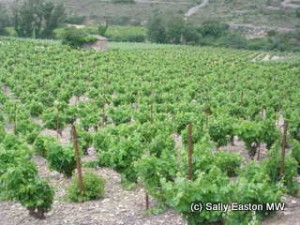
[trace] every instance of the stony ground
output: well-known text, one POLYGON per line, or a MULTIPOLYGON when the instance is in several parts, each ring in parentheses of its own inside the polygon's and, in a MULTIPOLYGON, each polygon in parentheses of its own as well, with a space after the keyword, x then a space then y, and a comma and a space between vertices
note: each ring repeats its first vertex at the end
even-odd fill
MULTIPOLYGON (((263 221, 262 225, 300 225, 300 193, 298 193, 297 197, 295 196, 285 195, 282 200, 285 204, 285 210, 283 211, 278 211, 273 215, 267 218, 263 221)), ((244 160, 245 162, 250 161, 250 159, 245 148, 245 144, 241 141, 239 141, 236 137, 234 143, 234 146, 230 145, 229 145, 225 147, 221 147, 221 150, 223 150, 227 152, 236 153, 240 154, 244 160)), ((259 160, 263 160, 267 157, 267 153, 266 146, 262 145, 260 149, 260 153, 259 160)), ((300 176, 299 176, 295 179, 300 183, 300 176)), ((255 157, 257 160, 257 155, 255 157)))
MULTIPOLYGON (((55 199, 52 210, 46 216, 46 220, 37 220, 29 216, 27 210, 18 203, 12 202, 0 202, 0 225, 94 225, 183 225, 187 223, 173 210, 168 209, 157 215, 146 213, 145 206, 145 192, 143 188, 138 186, 136 189, 128 191, 122 188, 120 175, 111 169, 106 168, 84 169, 84 172, 88 170, 104 178, 106 182, 105 187, 105 194, 103 198, 98 200, 81 203, 74 203, 66 201, 66 194, 67 188, 70 184, 71 180, 56 172, 49 170, 46 160, 44 158, 36 156, 33 159, 37 165, 40 176, 46 179, 55 190, 55 199)), ((70 125, 62 130, 62 136, 57 135, 56 131, 45 129, 40 133, 43 135, 47 135, 58 139, 61 144, 65 145, 70 143, 70 125)), ((89 155, 82 158, 82 162, 89 162, 97 160, 96 154, 93 148, 89 148, 89 155)), ((10 99, 14 100, 16 97, 7 86, 1 87, 10 99)), ((13 124, 6 124, 5 130, 10 134, 13 130, 13 124)), ((32 118, 38 125, 43 125, 43 121, 37 118, 32 118)), ((157 206, 156 202, 150 198, 150 207, 157 206)), ((77 100, 71 97, 69 104, 74 104, 77 100)), ((80 101, 89 101, 83 97, 78 99, 80 101)))
MULTIPOLYGON (((106 168, 86 169, 102 177, 106 180, 105 189, 105 194, 103 198, 98 200, 81 203, 71 203, 66 200, 66 190, 71 180, 65 178, 57 172, 48 170, 46 161, 40 157, 35 157, 34 160, 38 166, 40 176, 46 178, 55 189, 55 201, 53 205, 53 209, 47 214, 47 218, 41 221, 30 217, 27 211, 20 204, 11 202, 0 202, 0 225, 16 225, 20 224, 25 225, 169 225, 185 225, 184 220, 177 213, 172 210, 168 210, 158 215, 146 215, 145 206, 145 193, 142 187, 138 187, 134 190, 130 191, 125 190, 121 187, 121 183, 120 175, 112 170, 106 168)), ((155 205, 154 201, 150 199, 151 206, 155 205)))
POLYGON ((300 198, 294 197, 287 195, 285 196, 284 197, 284 202, 286 203, 286 207, 284 211, 278 211, 272 216, 268 218, 264 221, 262 225, 299 225, 300 223, 300 198))
MULTIPOLYGON (((27 211, 20 204, 12 202, 0 202, 0 225, 16 225, 20 224, 25 225, 153 225, 186 225, 186 222, 174 211, 169 209, 162 213, 157 215, 147 215, 145 209, 145 193, 143 188, 139 186, 133 190, 124 190, 121 186, 121 182, 120 175, 111 169, 105 168, 85 168, 84 171, 88 170, 102 177, 106 180, 104 197, 98 200, 82 203, 71 203, 66 200, 66 190, 71 181, 57 172, 48 169, 46 160, 40 157, 34 157, 34 160, 37 164, 40 176, 48 180, 55 189, 55 201, 52 209, 47 215, 46 220, 41 221, 29 217, 27 211)), ((293 197, 286 194, 283 199, 286 204, 286 211, 280 211, 264 221, 262 225, 295 225, 300 224, 300 201, 299 197, 293 197)), ((247 160, 247 155, 242 142, 235 138, 235 145, 220 148, 225 151, 239 153, 247 160)), ((95 160, 93 149, 90 149, 90 156, 83 157, 83 162, 95 160)), ((263 145, 261 151, 261 159, 267 156, 263 145)), ((154 200, 150 198, 150 206, 155 206, 156 204, 154 200)), ((299 176, 298 181, 300 182, 299 176)))
MULTIPOLYGON (((119 174, 112 170, 107 168, 95 168, 91 169, 85 168, 84 171, 88 170, 102 177, 106 180, 104 197, 98 200, 81 203, 71 203, 66 200, 66 190, 71 181, 55 171, 50 171, 44 158, 36 156, 32 159, 36 162, 40 176, 48 180, 55 190, 55 199, 52 210, 48 213, 45 220, 37 220, 29 216, 27 210, 18 203, 12 202, 0 202, 0 225, 102 225, 186 225, 186 223, 179 214, 173 210, 169 209, 157 215, 151 214, 146 214, 145 207, 145 190, 140 186, 133 190, 124 190, 121 186, 121 179, 119 174)), ((262 225, 300 225, 300 192, 298 197, 294 197, 286 195, 283 200, 286 204, 286 211, 279 211, 264 221, 262 225)), ((220 150, 240 154, 245 162, 250 160, 243 142, 235 138, 234 145, 229 145, 225 147, 221 147, 220 150)), ((69 143, 70 137, 70 128, 68 125, 62 132, 63 135, 58 137, 60 142, 63 144, 69 143)), ((89 148, 89 155, 82 158, 83 162, 96 161, 96 154, 93 148, 89 148)), ((174 134, 172 135, 177 149, 182 147, 182 136, 174 134)), ((260 151, 260 161, 268 156, 264 145, 263 144, 260 151)), ((42 133, 56 138, 57 135, 55 131, 45 129, 42 133)), ((6 87, 5 91, 10 98, 15 98, 13 94, 6 87)), ((9 123, 6 127, 6 132, 12 132, 12 125, 9 123)), ((157 205, 155 201, 150 198, 150 207, 157 205)), ((43 121, 32 118, 37 123, 42 125, 43 121)), ((300 182, 300 176, 296 179, 300 182)), ((72 100, 69 104, 73 104, 72 100)))

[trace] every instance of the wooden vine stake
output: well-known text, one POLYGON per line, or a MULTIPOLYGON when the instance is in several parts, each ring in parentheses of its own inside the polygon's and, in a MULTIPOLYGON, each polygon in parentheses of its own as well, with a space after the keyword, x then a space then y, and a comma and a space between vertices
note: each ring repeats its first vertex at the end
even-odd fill
POLYGON ((261 160, 260 159, 260 153, 261 151, 260 144, 258 144, 257 158, 257 161, 261 160))
POLYGON ((284 122, 283 129, 283 133, 281 147, 281 158, 280 175, 281 180, 284 176, 285 170, 285 162, 286 146, 287 133, 288 125, 288 124, 285 120, 284 122))
POLYGON ((192 180, 192 160, 193 150, 192 133, 192 123, 189 123, 187 130, 188 128, 188 172, 187 176, 189 180, 192 180))
POLYGON ((109 77, 109 73, 108 66, 109 60, 106 56, 105 59, 105 65, 106 63, 105 71, 105 75, 104 88, 102 98, 103 96, 102 112, 102 116, 101 116, 102 118, 101 127, 105 127, 106 123, 106 116, 105 105, 108 104, 108 101, 106 97, 107 90, 108 86, 109 77))
POLYGON ((149 208, 149 196, 147 192, 146 191, 145 198, 145 202, 146 210, 150 209, 149 208))
POLYGON ((83 177, 82 173, 82 169, 81 162, 79 154, 78 140, 76 128, 74 122, 72 124, 72 129, 73 143, 75 152, 75 156, 77 168, 78 176, 78 186, 81 193, 84 191, 83 177))
MULTIPOLYGON (((145 207, 147 211, 149 208, 149 204, 150 206, 149 201, 149 196, 146 190, 145 193, 145 207)), ((150 107, 150 121, 152 125, 153 123, 154 118, 153 115, 153 104, 151 104, 150 107)), ((150 153, 148 149, 147 154, 147 156, 150 156, 150 153)))

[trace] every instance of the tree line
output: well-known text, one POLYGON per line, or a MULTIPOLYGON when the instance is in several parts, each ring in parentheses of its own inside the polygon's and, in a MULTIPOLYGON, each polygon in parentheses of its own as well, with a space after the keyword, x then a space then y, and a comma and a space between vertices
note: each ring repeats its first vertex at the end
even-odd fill
POLYGON ((299 28, 287 33, 282 33, 272 30, 267 33, 266 37, 261 38, 249 39, 243 34, 237 31, 231 30, 228 24, 218 21, 203 21, 200 26, 196 26, 195 24, 188 21, 183 17, 179 15, 165 14, 156 10, 152 15, 148 21, 147 27, 148 31, 147 35, 149 40, 156 43, 175 44, 186 44, 211 46, 220 47, 226 47, 247 49, 254 50, 261 50, 296 51, 300 51, 300 30, 299 28))
MULTIPOLYGON (((157 10, 152 13, 147 22, 147 36, 137 39, 135 35, 134 38, 122 37, 119 39, 122 41, 137 42, 149 41, 155 43, 202 45, 210 46, 238 48, 254 50, 263 50, 296 51, 300 51, 300 28, 287 33, 281 33, 274 31, 270 31, 267 36, 263 38, 249 39, 239 32, 231 30, 228 24, 218 21, 201 21, 201 25, 195 25, 179 14, 170 14, 157 10)), ((7 26, 14 27, 15 32, 18 37, 39 38, 55 38, 54 31, 58 26, 64 22, 71 22, 67 19, 75 19, 71 17, 67 18, 64 6, 61 4, 55 4, 47 0, 25 0, 23 1, 15 0, 10 10, 2 4, 0 4, 0 35, 7 35, 7 26)), ((72 30, 68 28, 65 31, 67 37, 69 37, 77 43, 88 40, 90 41, 89 32, 85 32, 74 29, 72 30)), ((105 35, 105 32, 98 30, 97 35, 105 35)), ((85 17, 80 17, 80 20, 85 20, 85 17)))
POLYGON ((2 4, 0 7, 0 35, 5 35, 6 33, 5 27, 9 26, 13 26, 16 32, 17 36, 21 37, 36 38, 53 38, 54 36, 53 30, 58 27, 64 20, 66 15, 65 10, 63 4, 55 4, 49 1, 45 0, 26 0, 21 2, 17 0, 15 0, 11 7, 11 10, 10 10, 2 4))

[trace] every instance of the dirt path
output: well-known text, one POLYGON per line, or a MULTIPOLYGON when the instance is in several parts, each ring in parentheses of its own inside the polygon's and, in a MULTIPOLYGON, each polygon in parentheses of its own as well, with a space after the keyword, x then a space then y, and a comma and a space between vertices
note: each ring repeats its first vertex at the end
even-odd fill
POLYGON ((189 17, 199 12, 201 8, 205 7, 209 2, 209 0, 202 0, 204 1, 200 4, 193 7, 189 9, 187 13, 185 13, 185 17, 189 17))
POLYGON ((282 7, 287 8, 291 8, 296 9, 300 8, 300 4, 295 4, 291 2, 293 1, 289 0, 285 0, 281 3, 282 7))

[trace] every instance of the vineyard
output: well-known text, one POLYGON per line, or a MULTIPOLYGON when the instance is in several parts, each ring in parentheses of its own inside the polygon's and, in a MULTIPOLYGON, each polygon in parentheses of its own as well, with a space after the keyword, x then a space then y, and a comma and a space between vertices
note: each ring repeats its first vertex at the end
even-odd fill
MULTIPOLYGON (((269 53, 218 48, 159 45, 141 44, 134 48, 115 43, 111 50, 104 52, 72 49, 57 42, 0 38, 0 111, 0 207, 1 225, 21 224, 145 224, 221 224, 232 225, 265 223, 269 218, 280 217, 281 213, 267 210, 233 211, 212 211, 192 212, 191 205, 195 203, 254 204, 280 203, 290 198, 299 203, 300 143, 300 55, 273 55, 269 53), (80 174, 77 166, 81 159, 84 186, 77 185, 80 174), (75 153, 79 149, 80 157, 75 153)), ((292 216, 299 216, 299 205, 288 215, 292 225, 297 223, 292 216)))

